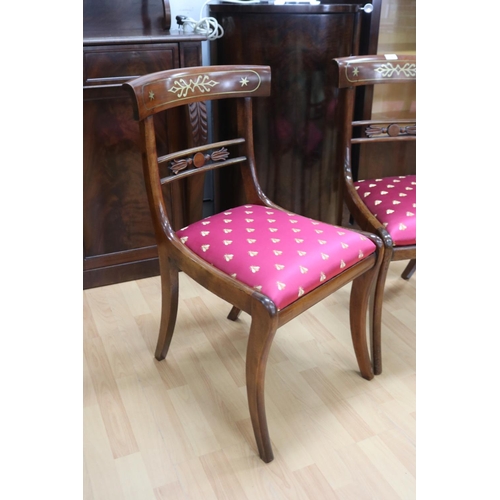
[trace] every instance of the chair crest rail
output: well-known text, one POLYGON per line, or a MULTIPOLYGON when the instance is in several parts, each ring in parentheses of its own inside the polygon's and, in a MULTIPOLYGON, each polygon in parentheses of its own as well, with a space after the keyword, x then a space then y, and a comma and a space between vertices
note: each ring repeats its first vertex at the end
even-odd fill
POLYGON ((270 68, 259 66, 248 66, 235 68, 230 66, 212 66, 210 67, 195 67, 164 71, 138 78, 125 84, 133 91, 137 98, 135 111, 136 119, 142 119, 159 111, 171 108, 181 104, 187 104, 198 101, 219 99, 229 97, 243 97, 266 96, 270 95, 270 83, 271 79, 270 68))
POLYGON ((369 56, 338 58, 334 62, 338 69, 337 82, 339 88, 364 85, 386 83, 401 83, 407 81, 416 81, 416 56, 411 55, 403 56, 392 54, 369 56))

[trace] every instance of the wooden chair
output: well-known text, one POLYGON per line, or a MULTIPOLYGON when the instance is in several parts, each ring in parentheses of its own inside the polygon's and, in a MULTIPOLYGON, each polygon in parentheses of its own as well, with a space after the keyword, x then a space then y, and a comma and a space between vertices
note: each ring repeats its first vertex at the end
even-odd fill
POLYGON ((381 322, 384 290, 388 268, 391 261, 411 259, 401 277, 408 280, 416 269, 416 175, 401 175, 401 166, 396 159, 383 165, 384 172, 365 178, 360 171, 356 179, 353 174, 351 163, 353 145, 384 144, 405 141, 416 141, 416 119, 385 118, 378 120, 353 121, 356 88, 364 86, 374 85, 401 84, 416 81, 416 56, 408 55, 354 56, 334 59, 335 73, 335 85, 339 88, 338 105, 338 122, 340 129, 340 140, 344 162, 343 175, 343 197, 353 219, 361 229, 379 234, 384 244, 384 256, 374 294, 372 352, 374 374, 382 373, 381 334, 381 322))
POLYGON ((167 354, 175 326, 178 302, 178 272, 182 271, 206 288, 232 305, 228 318, 235 321, 241 310, 252 316, 246 356, 246 379, 249 410, 259 454, 265 463, 274 460, 265 413, 264 382, 267 358, 277 329, 351 281, 350 322, 354 349, 361 375, 368 380, 373 378, 367 338, 367 309, 381 262, 382 241, 375 235, 330 225, 289 212, 272 203, 264 194, 258 184, 254 162, 252 122, 252 98, 270 95, 271 84, 270 68, 265 66, 210 66, 165 71, 140 77, 123 85, 131 92, 137 119, 140 125, 144 173, 149 203, 156 234, 161 274, 162 307, 159 337, 155 355, 156 359, 163 360, 167 354), (237 137, 167 154, 159 158, 155 141, 155 115, 175 107, 221 99, 236 101, 235 116, 219 116, 237 124, 237 137), (239 166, 247 198, 245 204, 210 216, 175 231, 171 219, 170 186, 190 176, 202 175, 207 171, 232 166, 239 166))

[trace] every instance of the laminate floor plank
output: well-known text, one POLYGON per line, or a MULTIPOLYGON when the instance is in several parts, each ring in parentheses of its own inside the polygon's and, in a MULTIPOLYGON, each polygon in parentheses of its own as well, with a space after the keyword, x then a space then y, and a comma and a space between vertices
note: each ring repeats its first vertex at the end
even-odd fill
POLYGON ((124 497, 125 500, 134 500, 138 499, 145 500, 155 500, 155 496, 151 482, 149 480, 145 465, 143 461, 141 453, 137 453, 116 459, 117 468, 120 481, 123 487, 124 497))
POLYGON ((101 414, 98 405, 94 405, 83 410, 83 434, 84 462, 88 475, 84 484, 84 496, 91 494, 93 499, 100 500, 120 500, 124 498, 124 494, 117 470, 115 461, 101 414), (91 486, 91 492, 86 489, 91 486))
POLYGON ((101 339, 97 338, 90 341, 84 346, 84 350, 96 396, 109 441, 115 458, 127 455, 138 451, 137 444, 130 425, 129 419, 118 389, 117 382, 114 376, 101 339))
POLYGON ((118 387, 128 414, 132 429, 141 453, 141 468, 143 463, 153 489, 178 481, 169 451, 169 443, 164 441, 159 427, 156 423, 152 412, 147 400, 140 380, 135 375, 130 377, 122 378, 118 381, 118 387))
POLYGON ((242 500, 331 500, 411 500, 416 499, 416 273, 408 282, 399 278, 407 262, 392 262, 389 269, 383 315, 383 373, 367 382, 359 374, 349 329, 349 284, 277 331, 269 357, 266 378, 266 407, 275 460, 268 465, 259 460, 247 406, 245 380, 245 360, 250 318, 245 312, 235 322, 226 319, 231 305, 214 296, 181 273, 178 322, 167 358, 160 362, 154 359, 161 305, 159 276, 83 291, 83 402, 84 438, 83 497, 87 500, 217 500, 221 499, 242 500))

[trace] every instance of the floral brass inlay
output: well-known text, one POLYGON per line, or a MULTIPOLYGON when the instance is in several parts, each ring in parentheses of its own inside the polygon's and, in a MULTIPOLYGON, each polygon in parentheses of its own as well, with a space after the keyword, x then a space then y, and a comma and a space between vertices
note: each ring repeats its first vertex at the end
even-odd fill
POLYGON ((149 99, 152 100, 153 100, 155 96, 153 91, 150 91, 149 94, 149 99))
POLYGON ((182 78, 174 82, 173 87, 169 89, 169 92, 176 93, 178 98, 182 98, 187 96, 188 92, 193 92, 197 90, 202 93, 206 92, 210 92, 211 88, 220 83, 210 79, 208 75, 199 75, 194 82, 191 78, 188 82, 182 78))
POLYGON ((240 81, 240 83, 242 87, 245 86, 249 83, 249 81, 247 77, 242 77, 240 81))
POLYGON ((395 67, 391 62, 384 64, 374 70, 379 73, 384 77, 391 78, 395 73, 399 76, 402 72, 406 77, 412 77, 416 76, 416 63, 407 63, 401 67, 398 63, 395 67))

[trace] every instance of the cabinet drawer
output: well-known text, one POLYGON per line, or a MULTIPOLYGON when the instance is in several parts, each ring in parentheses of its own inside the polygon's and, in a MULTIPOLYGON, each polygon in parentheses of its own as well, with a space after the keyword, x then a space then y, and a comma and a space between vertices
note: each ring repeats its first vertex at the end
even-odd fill
POLYGON ((132 78, 155 72, 178 67, 179 55, 178 44, 153 44, 141 45, 126 45, 110 47, 84 47, 83 71, 84 75, 84 87, 120 85, 132 78))

